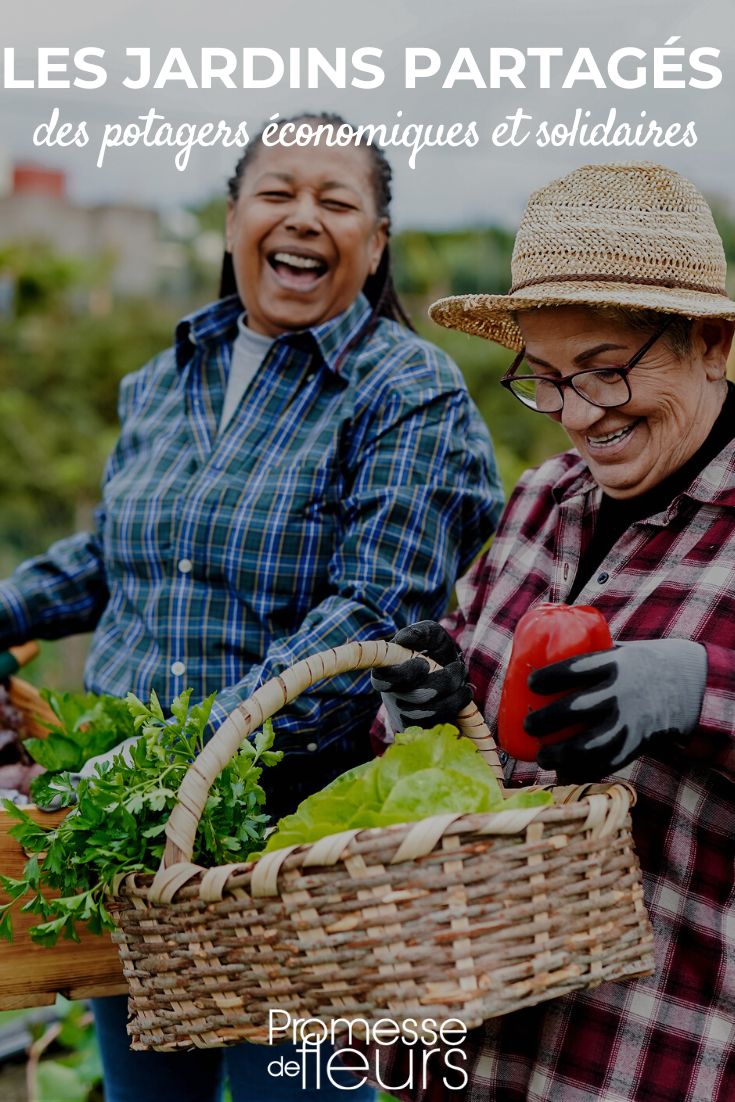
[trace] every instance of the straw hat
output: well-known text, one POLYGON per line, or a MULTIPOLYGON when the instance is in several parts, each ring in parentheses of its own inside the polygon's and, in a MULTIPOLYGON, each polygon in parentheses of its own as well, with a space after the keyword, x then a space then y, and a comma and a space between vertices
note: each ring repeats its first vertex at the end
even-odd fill
POLYGON ((512 260, 512 287, 507 295, 472 294, 440 299, 429 308, 430 317, 441 325, 493 340, 517 352, 523 345, 522 334, 510 312, 557 305, 617 306, 699 317, 735 318, 735 303, 728 297, 725 285, 726 265, 722 243, 706 201, 690 181, 668 167, 647 163, 586 165, 532 193, 516 238, 512 260))

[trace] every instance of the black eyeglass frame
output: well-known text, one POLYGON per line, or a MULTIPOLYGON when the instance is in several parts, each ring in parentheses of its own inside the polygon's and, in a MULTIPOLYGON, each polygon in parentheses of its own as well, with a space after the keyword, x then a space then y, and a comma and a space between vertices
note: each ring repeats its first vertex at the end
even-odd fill
POLYGON ((639 350, 625 364, 583 369, 558 380, 548 376, 528 375, 515 376, 515 373, 525 357, 526 349, 522 348, 500 381, 500 385, 509 390, 526 409, 544 414, 561 413, 564 403, 564 387, 571 387, 581 398, 597 408, 619 408, 631 400, 632 394, 628 376, 651 348, 663 335, 672 323, 672 319, 668 318, 653 333, 639 350), (627 397, 622 401, 607 405, 602 405, 594 401, 578 390, 574 383, 579 376, 614 371, 620 375, 626 387, 627 397), (558 409, 544 410, 531 404, 513 390, 512 384, 516 379, 542 382, 554 386, 559 393, 561 403, 558 409))

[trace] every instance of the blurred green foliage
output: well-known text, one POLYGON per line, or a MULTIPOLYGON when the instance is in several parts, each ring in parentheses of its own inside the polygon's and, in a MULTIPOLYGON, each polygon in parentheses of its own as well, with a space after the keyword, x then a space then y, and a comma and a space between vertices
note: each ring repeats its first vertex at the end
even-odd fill
POLYGON ((100 312, 94 297, 95 268, 57 256, 36 246, 0 251, 0 272, 12 273, 15 283, 12 308, 0 322, 0 568, 7 569, 9 561, 42 550, 48 542, 72 530, 78 520, 87 521, 98 495, 102 468, 117 434, 117 393, 121 377, 145 363, 155 349, 169 344, 177 310, 149 301, 120 301, 109 311, 100 312))
MULTIPOLYGON (((67 1001, 59 997, 56 1003, 63 1015, 58 1027, 49 1030, 49 1055, 37 1062, 33 1060, 33 1045, 31 1049, 31 1075, 35 1082, 32 1096, 35 1102, 102 1102, 102 1067, 91 1014, 83 1003, 67 1001)), ((45 1050, 44 1038, 40 1036, 39 1041, 45 1050)))

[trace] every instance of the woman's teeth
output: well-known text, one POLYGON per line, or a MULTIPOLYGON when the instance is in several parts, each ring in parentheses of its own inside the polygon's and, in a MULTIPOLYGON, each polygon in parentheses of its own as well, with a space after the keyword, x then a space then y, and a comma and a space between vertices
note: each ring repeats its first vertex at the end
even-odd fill
POLYGON ((314 258, 283 252, 279 252, 274 255, 273 259, 276 263, 280 263, 301 269, 316 269, 324 266, 322 261, 314 258))
POLYGON ((590 444, 597 447, 609 445, 616 443, 630 433, 635 427, 638 422, 634 422, 621 429, 611 433, 601 436, 592 436, 588 434, 587 439, 590 444))

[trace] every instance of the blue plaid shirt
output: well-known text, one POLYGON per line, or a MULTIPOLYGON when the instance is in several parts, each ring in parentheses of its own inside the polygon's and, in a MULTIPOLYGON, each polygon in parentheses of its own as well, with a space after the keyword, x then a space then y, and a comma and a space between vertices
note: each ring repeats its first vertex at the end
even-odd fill
MULTIPOLYGON (((96 531, 63 539, 0 585, 0 645, 36 638, 54 638, 95 629, 84 677, 89 690, 120 696, 132 691, 145 699, 155 689, 165 709, 185 687, 193 687, 193 700, 219 690, 212 717, 215 727, 262 682, 307 655, 354 639, 388 638, 404 624, 443 613, 453 584, 494 529, 503 503, 488 433, 466 391, 458 368, 437 348, 385 318, 372 328, 368 303, 362 294, 346 312, 314 328, 276 338, 225 431, 217 435, 240 304, 236 297, 219 301, 184 319, 177 328, 175 344, 121 383, 121 435, 105 471, 103 501, 96 515, 96 531)), ((366 674, 349 674, 314 687, 276 719, 280 746, 303 751, 358 738, 367 748, 367 729, 378 704, 366 674)))

